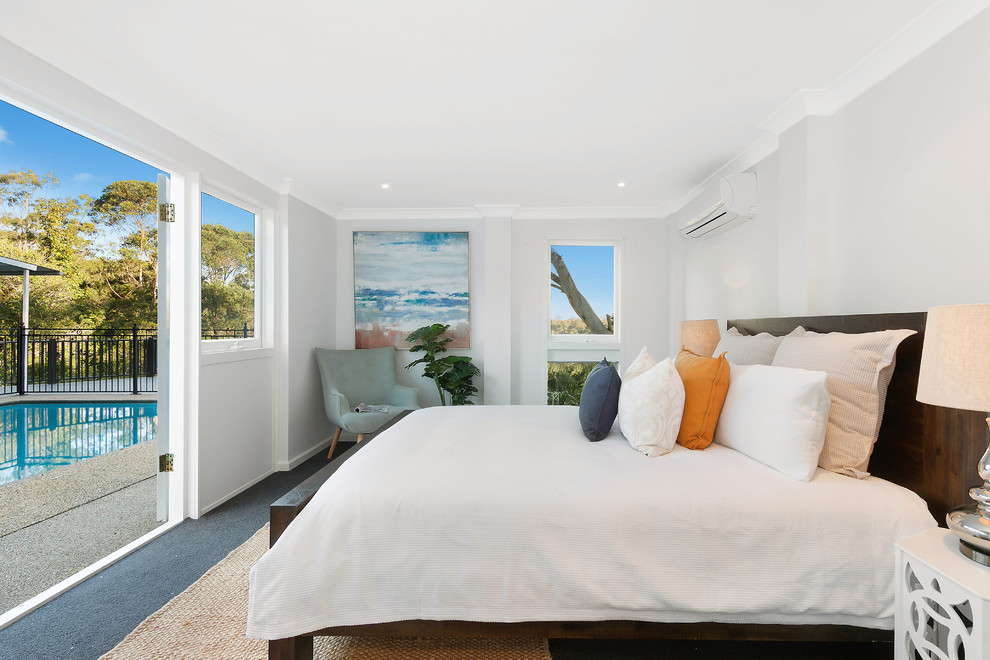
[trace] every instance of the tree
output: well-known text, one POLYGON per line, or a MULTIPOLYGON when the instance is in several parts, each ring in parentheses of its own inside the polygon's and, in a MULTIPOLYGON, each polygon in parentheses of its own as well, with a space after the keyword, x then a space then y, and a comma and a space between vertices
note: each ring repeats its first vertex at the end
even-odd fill
POLYGON ((588 328, 591 334, 612 334, 611 324, 606 325, 598 316, 588 301, 578 289, 561 255, 555 250, 551 250, 551 263, 555 272, 551 272, 551 287, 561 291, 566 297, 571 307, 588 328))
MULTIPOLYGON (((29 170, 0 174, 0 254, 23 261, 55 268, 63 273, 59 277, 31 277, 30 294, 31 324, 36 327, 72 327, 78 323, 78 317, 92 305, 94 272, 90 264, 93 224, 84 220, 90 199, 84 196, 78 199, 38 197, 39 193, 57 180, 53 175, 39 176, 29 170)), ((0 278, 0 321, 5 325, 14 325, 19 322, 21 314, 21 280, 17 278, 0 278)))
POLYGON ((255 249, 255 236, 249 231, 238 232, 220 224, 206 224, 201 227, 202 329, 205 333, 212 331, 236 329, 254 325, 255 249))
POLYGON ((157 187, 155 183, 146 181, 117 181, 105 187, 100 197, 93 201, 90 213, 91 217, 123 235, 122 241, 126 246, 134 271, 129 273, 139 286, 144 286, 146 273, 156 282, 157 278, 157 187))
POLYGON ((238 232, 220 224, 206 224, 202 226, 201 243, 202 278, 204 283, 220 283, 226 285, 236 284, 252 290, 254 285, 255 242, 254 235, 247 231, 238 232))
POLYGON ((105 187, 100 197, 92 202, 89 214, 96 222, 116 232, 119 242, 112 255, 100 257, 99 268, 107 293, 105 300, 105 324, 118 327, 133 324, 156 326, 157 322, 157 185, 147 181, 117 181, 105 187))
POLYGON ((2 222, 10 228, 20 249, 28 249, 34 238, 31 221, 29 216, 37 195, 46 187, 53 184, 57 186, 58 180, 52 172, 39 177, 33 170, 19 171, 12 170, 0 176, 0 207, 2 207, 2 222))

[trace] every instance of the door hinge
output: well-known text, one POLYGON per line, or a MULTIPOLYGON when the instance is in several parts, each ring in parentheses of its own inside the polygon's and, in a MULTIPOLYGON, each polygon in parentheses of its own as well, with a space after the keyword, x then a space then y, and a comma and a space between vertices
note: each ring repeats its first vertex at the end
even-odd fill
POLYGON ((173 472, 173 463, 174 455, 171 453, 167 453, 159 456, 159 472, 173 472))
POLYGON ((175 222, 175 208, 173 203, 163 203, 159 205, 159 222, 175 222))

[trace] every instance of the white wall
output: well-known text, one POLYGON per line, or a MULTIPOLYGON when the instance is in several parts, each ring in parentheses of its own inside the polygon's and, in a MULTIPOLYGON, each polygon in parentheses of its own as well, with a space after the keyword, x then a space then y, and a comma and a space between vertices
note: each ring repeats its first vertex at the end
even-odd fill
MULTIPOLYGON (((774 315, 777 311, 776 294, 778 286, 778 179, 781 175, 778 154, 773 154, 751 170, 757 174, 759 208, 756 216, 743 224, 708 239, 685 239, 677 231, 670 232, 673 250, 682 252, 683 281, 671 281, 673 287, 683 286, 684 319, 725 318, 774 315)), ((691 217, 711 207, 718 195, 717 185, 703 194, 684 209, 683 217, 691 217)))
POLYGON ((921 311, 935 305, 990 301, 990 38, 986 11, 828 117, 807 117, 779 135, 779 150, 752 168, 759 178, 759 212, 753 220, 706 241, 680 238, 675 226, 712 203, 710 189, 668 219, 673 274, 683 269, 684 292, 672 294, 674 319, 714 318, 921 311))
POLYGON ((271 473, 273 469, 273 445, 274 407, 273 403, 274 361, 270 354, 262 357, 212 364, 203 364, 200 371, 199 426, 199 512, 208 511, 271 473))
MULTIPOLYGON (((664 258, 666 254, 665 224, 659 219, 612 219, 514 220, 511 234, 512 290, 512 404, 545 404, 548 326, 549 320, 549 262, 548 241, 566 239, 620 241, 620 298, 618 302, 621 346, 619 360, 622 365, 628 365, 645 345, 659 359, 669 354, 668 294, 673 284, 664 275, 664 258)), ((604 355, 600 352, 589 352, 585 361, 600 361, 604 355)))
POLYGON ((334 429, 324 413, 321 383, 314 352, 315 347, 334 347, 336 343, 337 267, 337 237, 335 220, 318 210, 290 196, 287 201, 287 223, 285 240, 287 280, 284 294, 287 304, 282 312, 286 317, 286 344, 284 348, 285 384, 280 384, 279 391, 284 393, 284 414, 280 412, 280 421, 284 426, 284 436, 280 437, 280 451, 284 445, 284 455, 278 457, 278 469, 289 469, 329 442, 334 429))
POLYGON ((828 307, 840 313, 884 312, 922 310, 935 305, 990 301, 990 96, 990 18, 987 11, 833 116, 834 181, 828 237, 829 260, 828 307))

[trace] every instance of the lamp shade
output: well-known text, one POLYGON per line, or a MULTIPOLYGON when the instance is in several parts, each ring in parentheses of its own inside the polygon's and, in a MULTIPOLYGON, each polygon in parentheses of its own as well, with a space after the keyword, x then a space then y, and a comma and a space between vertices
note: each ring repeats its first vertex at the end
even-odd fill
POLYGON ((679 344, 681 348, 685 348, 699 355, 711 357, 720 339, 720 331, 718 321, 714 318, 704 320, 693 320, 680 322, 680 339, 679 344))
POLYGON ((990 304, 977 304, 936 307, 928 310, 917 392, 917 400, 924 403, 958 409, 985 412, 990 410, 990 304))

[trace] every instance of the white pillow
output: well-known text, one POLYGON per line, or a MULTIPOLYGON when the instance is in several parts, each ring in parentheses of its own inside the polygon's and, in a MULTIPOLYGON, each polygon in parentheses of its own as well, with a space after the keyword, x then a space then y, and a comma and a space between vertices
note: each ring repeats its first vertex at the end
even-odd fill
POLYGON ((895 352, 900 342, 917 332, 904 329, 852 334, 836 332, 824 334, 808 332, 803 336, 785 338, 778 349, 773 362, 774 366, 784 366, 825 371, 828 375, 827 384, 831 400, 825 443, 818 461, 821 468, 862 479, 868 476, 868 464, 882 419, 887 389, 895 364, 895 352))
POLYGON ((729 390, 715 429, 714 441, 734 449, 795 479, 807 481, 814 475, 825 438, 830 403, 825 372, 763 365, 731 365, 729 390))
POLYGON ((683 384, 672 360, 668 358, 659 363, 644 347, 623 375, 618 404, 618 420, 621 431, 633 448, 650 457, 660 456, 671 451, 675 444, 683 413, 685 396, 683 384))
MULTIPOLYGON (((727 353, 726 357, 732 364, 747 365, 754 364, 771 365, 783 337, 771 335, 765 332, 754 335, 743 335, 733 326, 722 335, 712 357, 718 357, 723 353, 727 353)), ((804 329, 800 326, 791 332, 789 336, 797 335, 803 333, 804 329)))

